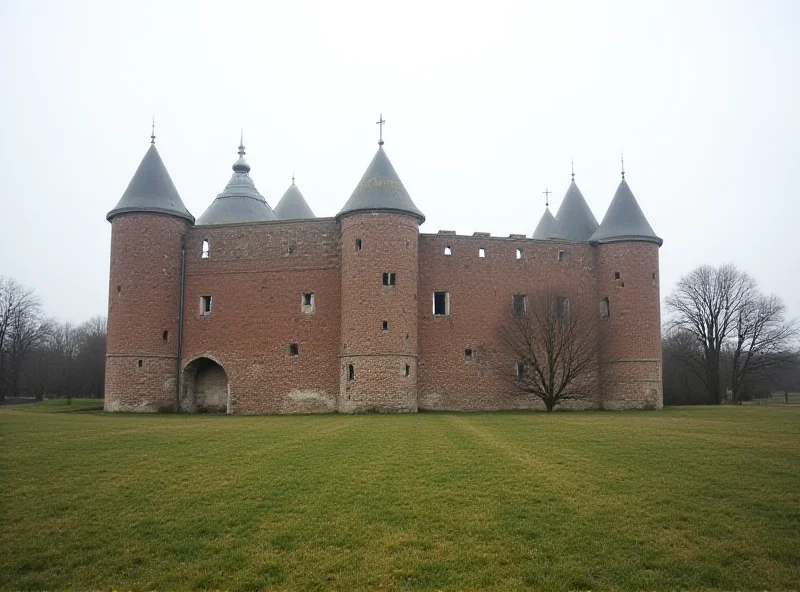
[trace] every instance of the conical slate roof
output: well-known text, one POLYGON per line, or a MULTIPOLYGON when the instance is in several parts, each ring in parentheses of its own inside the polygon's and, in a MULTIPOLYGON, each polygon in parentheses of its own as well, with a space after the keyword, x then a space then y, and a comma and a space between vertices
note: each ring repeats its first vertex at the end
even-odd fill
POLYGON ((425 219, 424 215, 414 204, 387 156, 381 144, 378 150, 353 193, 341 211, 337 214, 337 218, 344 215, 358 211, 391 211, 407 213, 418 217, 421 224, 425 219))
POLYGON ((589 240, 603 243, 627 240, 653 242, 660 246, 663 242, 655 233, 646 219, 638 203, 624 178, 623 178, 603 219, 602 223, 589 240))
POLYGON ((536 239, 545 240, 553 238, 563 238, 563 233, 559 223, 547 207, 531 238, 536 239))
POLYGON ((293 179, 292 183, 273 210, 278 219, 282 220, 301 219, 312 219, 316 217, 308 205, 299 189, 295 184, 293 179))
POLYGON ((106 215, 109 221, 118 214, 133 212, 146 212, 166 214, 186 219, 192 224, 195 220, 183 203, 153 142, 151 144, 118 204, 106 215))
POLYGON ((233 175, 222 193, 218 194, 211 206, 197 219, 197 225, 208 225, 277 220, 276 215, 256 188, 249 174, 250 167, 244 158, 244 146, 240 144, 239 149, 239 158, 233 166, 233 175))
POLYGON ((596 219, 573 179, 555 217, 560 225, 563 239, 576 241, 587 241, 599 226, 596 219))

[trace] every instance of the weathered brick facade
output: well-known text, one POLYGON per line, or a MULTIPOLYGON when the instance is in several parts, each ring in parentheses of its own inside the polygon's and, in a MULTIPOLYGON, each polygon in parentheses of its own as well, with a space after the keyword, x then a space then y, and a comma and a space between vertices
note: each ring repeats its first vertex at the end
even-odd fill
MULTIPOLYGON (((419 223, 425 219, 411 202, 381 147, 351 200, 337 217, 196 225, 178 196, 153 145, 119 204, 109 215, 112 226, 105 409, 112 411, 161 411, 250 413, 367 412, 411 412, 421 410, 489 410, 543 408, 541 401, 521 393, 500 375, 502 365, 517 363, 503 358, 497 332, 509 313, 514 295, 532 296, 544 292, 569 294, 576 308, 595 311, 598 370, 583 378, 587 398, 563 405, 568 408, 659 408, 662 404, 658 252, 660 241, 646 224, 643 237, 625 236, 617 220, 644 218, 624 180, 598 233, 602 240, 531 239, 519 234, 504 239, 487 235, 419 234, 419 223), (371 191, 384 191, 404 207, 370 208, 363 205, 371 191), (441 310, 434 314, 436 292, 441 310)), ((573 182, 565 200, 592 232, 598 227, 573 182)), ((249 168, 241 157, 234 167, 236 183, 250 187, 249 168)), ((548 211, 536 232, 556 232, 557 221, 548 211)), ((256 205, 274 218, 266 203, 256 205)), ((560 236, 581 229, 575 224, 560 236)))

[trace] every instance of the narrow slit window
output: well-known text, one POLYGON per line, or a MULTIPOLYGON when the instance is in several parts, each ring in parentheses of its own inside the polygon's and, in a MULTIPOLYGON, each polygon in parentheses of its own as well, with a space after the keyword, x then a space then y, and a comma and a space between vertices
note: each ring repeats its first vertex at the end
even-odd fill
POLYGON ((522 258, 522 250, 518 248, 516 250, 515 257, 517 260, 521 260, 522 258))
POLYGON ((355 250, 358 251, 362 250, 362 239, 358 238, 356 239, 355 240, 355 250))
POLYGON ((295 343, 293 343, 288 345, 288 355, 292 357, 295 357, 299 355, 299 345, 295 343))
POLYGON ((209 316, 212 311, 212 298, 209 294, 208 296, 201 296, 201 316, 209 316))
POLYGON ((600 314, 601 318, 608 318, 610 315, 610 305, 608 297, 603 297, 600 302, 600 314))
POLYGON ((444 316, 449 315, 449 292, 433 292, 433 314, 436 316, 444 316))
POLYGON ((388 331, 388 321, 384 320, 383 322, 382 320, 382 331, 388 331))
POLYGON ((452 254, 452 250, 450 246, 445 246, 444 251, 444 255, 449 256, 452 254))
POLYGON ((205 259, 209 258, 209 241, 208 239, 204 239, 202 245, 202 247, 201 258, 205 259))
POLYGON ((525 363, 522 361, 518 361, 516 367, 516 375, 518 380, 523 380, 525 377, 525 363))
POLYGON ((479 252, 478 254, 479 258, 485 258, 486 252, 485 248, 479 248, 479 252))
POLYGON ((347 379, 350 381, 354 380, 355 373, 354 372, 354 365, 350 363, 347 367, 347 379))
POLYGON ((396 274, 393 272, 383 272, 383 286, 392 286, 396 285, 396 274))
POLYGON ((524 316, 527 312, 527 300, 526 295, 517 294, 513 296, 512 304, 515 316, 524 316))
POLYGON ((563 319, 567 318, 569 316, 570 308, 569 298, 565 297, 556 297, 556 313, 558 318, 563 319))
POLYGON ((310 314, 315 312, 315 297, 314 293, 301 293, 301 312, 306 314, 310 314))
POLYGON ((143 360, 141 359, 140 358, 137 362, 137 366, 138 368, 142 368, 143 366, 143 360))
POLYGON ((404 368, 404 377, 407 378, 410 376, 410 365, 406 364, 404 368))
POLYGON ((166 342, 169 340, 169 332, 168 330, 164 330, 162 333, 162 339, 165 343, 166 342))
POLYGON ((614 278, 615 280, 619 280, 621 276, 620 277, 620 272, 616 271, 615 273, 614 271, 614 278))
POLYGON ((563 262, 565 259, 565 251, 561 250, 559 250, 557 259, 559 262, 563 262))

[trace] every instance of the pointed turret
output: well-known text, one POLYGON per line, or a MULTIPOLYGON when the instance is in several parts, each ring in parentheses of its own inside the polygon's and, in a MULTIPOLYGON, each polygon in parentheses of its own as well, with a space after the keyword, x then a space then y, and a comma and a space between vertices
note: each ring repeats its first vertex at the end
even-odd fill
POLYGON ((563 239, 575 241, 587 241, 599 226, 596 219, 574 180, 570 185, 555 217, 559 224, 563 239))
POLYGON ((251 169, 244 157, 245 153, 243 141, 239 145, 239 157, 232 167, 234 172, 224 191, 217 196, 212 204, 197 220, 197 225, 207 225, 267 221, 276 220, 277 217, 264 198, 255 187, 249 173, 251 169))
POLYGON ((421 224, 425 219, 424 214, 416 207, 402 183, 387 156, 381 144, 378 150, 353 193, 341 211, 337 214, 337 218, 358 211, 382 211, 406 213, 417 217, 421 224))
POLYGON ((153 139, 151 144, 118 204, 106 215, 109 222, 115 215, 132 212, 166 214, 182 218, 193 224, 194 219, 183 203, 157 150, 153 139))
POLYGON ((564 238, 560 225, 549 209, 549 207, 547 207, 534 232, 532 238, 535 239, 545 240, 557 238, 564 238))
POLYGON ((624 176, 599 227, 589 240, 601 243, 624 241, 642 241, 655 243, 660 246, 663 242, 655 233, 645 217, 640 207, 626 181, 624 176))
POLYGON ((296 184, 293 176, 291 184, 275 207, 274 212, 278 219, 282 220, 303 219, 313 219, 315 216, 296 184))

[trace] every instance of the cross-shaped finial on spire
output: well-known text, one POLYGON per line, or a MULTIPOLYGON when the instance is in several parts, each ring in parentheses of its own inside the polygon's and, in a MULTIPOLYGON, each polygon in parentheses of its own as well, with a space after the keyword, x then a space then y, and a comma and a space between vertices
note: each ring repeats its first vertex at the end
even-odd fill
POLYGON ((379 117, 379 121, 375 123, 380 126, 380 130, 379 141, 378 143, 381 147, 384 143, 384 142, 382 138, 382 130, 384 123, 385 125, 385 121, 383 118, 381 113, 379 117))
POLYGON ((546 207, 549 207, 549 196, 552 192, 551 193, 547 187, 546 190, 543 192, 541 193, 545 194, 546 198, 546 207))
POLYGON ((625 178, 624 159, 624 155, 621 151, 621 174, 623 181, 625 178))
POLYGON ((292 185, 295 185, 295 172, 293 168, 292 179, 292 185))
POLYGON ((154 128, 155 124, 155 121, 154 112, 152 117, 151 132, 151 144, 154 144, 155 138, 154 128))
POLYGON ((571 161, 571 179, 574 183, 575 176, 574 169, 574 158, 572 158, 571 161))

